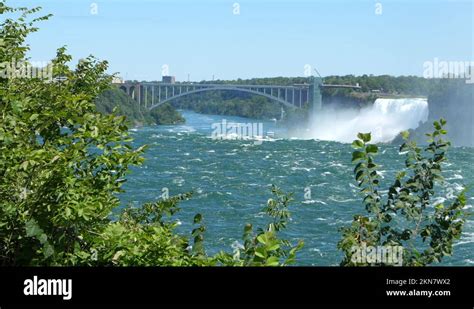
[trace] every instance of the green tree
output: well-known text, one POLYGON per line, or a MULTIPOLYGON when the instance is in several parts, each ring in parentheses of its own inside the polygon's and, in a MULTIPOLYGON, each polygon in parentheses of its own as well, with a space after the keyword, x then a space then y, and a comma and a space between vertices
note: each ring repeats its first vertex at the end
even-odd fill
POLYGON ((165 103, 153 109, 149 112, 151 117, 154 119, 155 123, 161 125, 159 124, 166 125, 183 123, 186 121, 185 120, 178 111, 176 111, 169 103, 165 103))
MULTIPOLYGON (((0 265, 94 265, 98 266, 161 265, 183 266, 188 265, 246 265, 250 263, 227 258, 225 252, 213 258, 206 255, 203 244, 205 228, 201 223, 201 215, 196 215, 194 221, 197 226, 191 233, 192 239, 175 233, 176 224, 171 217, 178 211, 178 202, 191 196, 186 194, 144 205, 138 208, 127 207, 116 220, 112 219, 114 211, 121 204, 116 195, 121 191, 129 166, 143 163, 142 154, 146 147, 132 148, 125 117, 114 114, 105 115, 96 111, 95 100, 110 85, 111 77, 106 74, 107 62, 97 60, 91 56, 80 61, 73 70, 69 66, 72 57, 61 47, 52 62, 51 79, 43 76, 22 76, 16 69, 0 77, 0 265)), ((2 1, 0 5, 0 15, 7 15, 0 25, 0 63, 28 64, 25 55, 29 48, 24 42, 28 34, 37 30, 34 24, 50 17, 30 18, 40 9, 10 8, 2 1)), ((277 227, 265 231, 272 242, 266 256, 257 258, 261 265, 278 265, 271 257, 287 252, 275 247, 277 227)), ((268 213, 278 219, 279 230, 289 215, 286 211, 281 214, 272 210, 268 213)), ((248 256, 253 265, 260 250, 249 250, 248 256)), ((292 262, 297 249, 288 249, 287 259, 283 263, 292 262)), ((266 246, 271 244, 259 235, 252 240, 266 246)), ((287 198, 272 204, 270 209, 279 208, 282 201, 287 208, 287 198)))
POLYGON ((150 111, 147 107, 139 107, 137 102, 120 89, 113 87, 102 92, 95 100, 96 110, 102 113, 109 114, 113 113, 117 115, 121 115, 126 116, 127 124, 138 126, 155 124, 162 125, 171 125, 185 122, 185 120, 178 111, 176 111, 170 104, 166 103, 150 111))
MULTIPOLYGON (((101 233, 112 209, 120 204, 115 194, 119 192, 129 165, 138 164, 143 160, 140 156, 145 147, 134 149, 130 146, 125 118, 112 115, 103 115, 95 111, 94 99, 110 85, 110 77, 105 74, 108 62, 95 60, 92 56, 82 60, 72 71, 67 64, 72 59, 61 47, 52 63, 52 81, 41 77, 16 76, 14 71, 9 78, 0 78, 0 247, 0 263, 9 265, 64 264, 73 263, 77 251, 90 249, 91 235, 101 233)), ((27 35, 37 30, 33 24, 49 16, 29 20, 30 14, 37 13, 40 9, 10 8, 0 2, 0 13, 9 15, 1 25, 0 37, 3 41, 3 47, 0 53, 0 62, 27 65, 25 54, 30 48, 23 43, 27 35)))
MULTIPOLYGON (((434 123, 434 132, 428 135, 430 144, 424 149, 417 146, 415 142, 408 140, 408 132, 403 133, 405 141, 400 148, 400 152, 406 152, 405 170, 398 173, 394 182, 389 188, 387 198, 383 197, 379 189, 380 178, 374 158, 378 151, 378 146, 369 143, 371 139, 370 133, 365 134, 359 133, 358 139, 353 142, 354 151, 352 160, 356 165, 354 170, 355 178, 364 196, 363 200, 368 215, 355 215, 351 226, 342 229, 343 237, 337 246, 346 254, 340 265, 349 266, 370 264, 356 262, 352 257, 356 249, 361 247, 400 246, 404 248, 403 255, 403 266, 422 266, 441 261, 443 257, 451 255, 453 250, 453 242, 461 236, 467 213, 463 208, 467 204, 464 190, 451 202, 447 205, 438 202, 434 199, 436 186, 443 182, 442 166, 446 159, 446 152, 450 143, 442 138, 446 133, 443 127, 447 122, 442 119, 434 123)), ((378 265, 385 265, 379 261, 378 265)))

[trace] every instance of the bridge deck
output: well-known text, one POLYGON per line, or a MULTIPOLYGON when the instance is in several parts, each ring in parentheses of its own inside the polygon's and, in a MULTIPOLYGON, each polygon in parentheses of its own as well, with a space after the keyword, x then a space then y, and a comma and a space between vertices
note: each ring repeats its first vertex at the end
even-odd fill
POLYGON ((266 97, 274 101, 292 108, 303 108, 307 102, 311 106, 321 107, 321 88, 341 88, 360 89, 360 85, 337 85, 323 84, 321 79, 313 79, 312 84, 274 85, 236 84, 216 83, 200 83, 180 82, 174 83, 152 82, 135 82, 115 83, 114 85, 121 88, 141 105, 151 109, 167 102, 183 96, 208 91, 222 90, 235 91, 241 91, 266 97))

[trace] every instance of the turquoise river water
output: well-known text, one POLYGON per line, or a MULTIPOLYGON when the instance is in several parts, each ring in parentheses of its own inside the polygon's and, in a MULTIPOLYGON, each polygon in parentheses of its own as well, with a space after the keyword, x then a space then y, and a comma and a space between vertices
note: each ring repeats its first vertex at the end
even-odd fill
MULTIPOLYGON (((149 144, 145 165, 133 169, 124 187, 126 191, 120 197, 123 203, 137 205, 160 198, 165 187, 171 195, 194 191, 194 197, 180 204, 181 210, 175 217, 182 223, 177 230, 181 233, 190 234, 193 215, 202 213, 207 230, 205 235, 207 253, 214 253, 220 250, 232 251, 232 243, 241 240, 243 228, 247 222, 262 227, 268 220, 261 210, 271 195, 271 184, 275 184, 286 192, 293 192, 295 200, 291 207, 292 219, 283 236, 291 240, 304 239, 305 245, 297 258, 297 265, 338 265, 342 256, 336 247, 340 237, 339 228, 350 223, 354 214, 363 213, 364 209, 352 173, 351 154, 353 150, 349 144, 336 142, 298 139, 289 137, 281 138, 286 133, 271 122, 226 116, 204 115, 188 111, 182 111, 186 121, 185 125, 144 127, 131 130, 135 145, 149 144), (247 123, 252 122, 262 123, 265 132, 273 131, 275 138, 259 142, 252 140, 211 138, 214 129, 213 124, 221 123, 224 118, 229 122, 247 123), (310 187, 311 198, 305 195, 310 187)), ((443 188, 443 195, 452 195, 464 185, 472 185, 474 181, 472 148, 452 147, 449 152, 449 162, 445 167, 445 176, 450 184, 443 188)), ((444 265, 474 265, 474 217, 466 223, 462 238, 456 243, 453 256, 446 259, 444 265)), ((380 153, 377 159, 381 167, 381 173, 387 183, 393 178, 395 171, 403 166, 404 156, 399 153, 397 146, 380 145, 380 153)), ((468 203, 473 204, 472 193, 468 203)))

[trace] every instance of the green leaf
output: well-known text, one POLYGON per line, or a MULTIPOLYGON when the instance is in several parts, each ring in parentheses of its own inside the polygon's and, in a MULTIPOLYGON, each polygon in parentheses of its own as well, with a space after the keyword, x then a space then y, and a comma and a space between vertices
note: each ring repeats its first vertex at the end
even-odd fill
POLYGON ((409 131, 402 131, 401 133, 402 137, 404 140, 408 140, 408 139, 410 135, 409 131))
POLYGON ((370 141, 371 139, 371 133, 358 133, 357 137, 362 140, 362 141, 366 143, 370 141))
POLYGON ((194 224, 197 224, 201 222, 202 220, 202 215, 198 213, 198 214, 195 215, 193 221, 194 224))
POLYGON ((363 158, 365 158, 365 153, 360 151, 354 151, 352 154, 352 162, 354 162, 363 158))
POLYGON ((377 153, 378 151, 378 147, 376 145, 372 144, 368 144, 366 147, 366 152, 369 153, 377 153))
POLYGON ((29 237, 36 237, 44 233, 43 232, 43 231, 39 226, 35 219, 29 219, 25 224, 26 236, 29 237))
POLYGON ((28 165, 29 163, 28 161, 24 161, 20 166, 21 169, 25 171, 29 170, 28 169, 28 165))
POLYGON ((29 120, 32 121, 36 120, 39 116, 39 115, 35 113, 30 116, 29 120))
POLYGON ((43 254, 45 258, 48 258, 54 254, 54 247, 48 242, 46 242, 43 247, 43 254))
POLYGON ((352 147, 356 149, 359 149, 363 147, 364 145, 362 141, 358 140, 354 140, 352 144, 352 147))
POLYGON ((277 243, 275 243, 271 245, 266 248, 268 252, 269 251, 274 251, 279 249, 280 247, 281 246, 277 243))
POLYGON ((365 174, 363 170, 361 170, 357 172, 355 178, 357 181, 361 181, 360 180, 365 174))
POLYGON ((265 234, 259 234, 261 235, 257 236, 257 241, 262 244, 265 245, 268 240, 267 237, 268 236, 264 233, 265 234))
POLYGON ((276 256, 272 256, 268 258, 265 263, 265 266, 278 266, 279 264, 279 258, 276 256))
POLYGON ((265 258, 267 254, 265 248, 263 247, 259 247, 255 250, 255 254, 257 257, 264 258, 265 258))

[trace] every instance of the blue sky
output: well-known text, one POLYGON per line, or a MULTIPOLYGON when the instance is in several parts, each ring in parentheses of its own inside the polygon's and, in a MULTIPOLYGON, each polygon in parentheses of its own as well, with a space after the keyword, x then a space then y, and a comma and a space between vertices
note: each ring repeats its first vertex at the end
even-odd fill
POLYGON ((366 74, 423 75, 423 62, 435 59, 456 61, 473 61, 473 2, 469 0, 462 1, 420 0, 377 1, 331 0, 318 1, 290 0, 173 0, 20 0, 7 3, 42 7, 44 13, 52 13, 55 17, 40 25, 40 31, 29 38, 32 49, 30 55, 32 61, 45 61, 53 57, 56 48, 65 45, 76 60, 91 54, 109 61, 111 72, 118 72, 127 79, 150 80, 161 79, 163 65, 167 65, 170 74, 181 80, 187 80, 189 74, 191 80, 227 79, 282 76, 304 76, 305 64, 317 68, 322 75, 366 74), (234 14, 236 8, 240 9, 240 14, 234 14))

